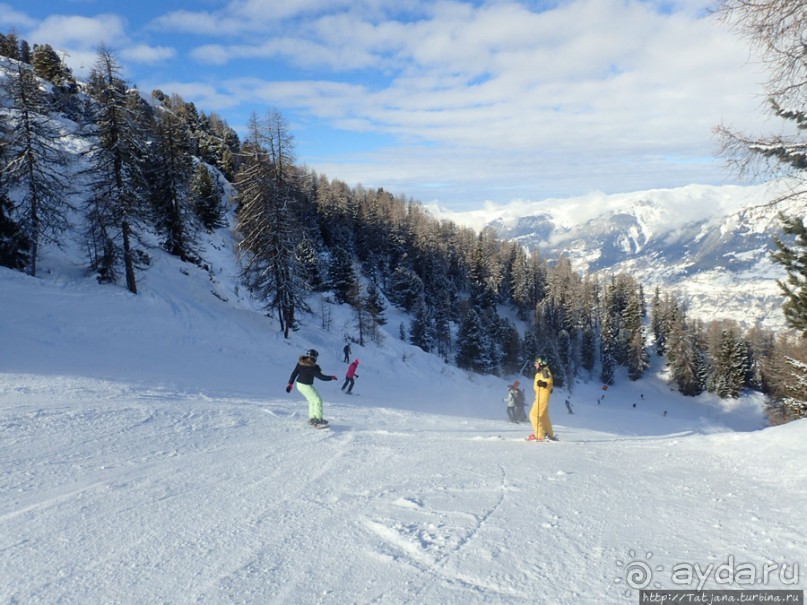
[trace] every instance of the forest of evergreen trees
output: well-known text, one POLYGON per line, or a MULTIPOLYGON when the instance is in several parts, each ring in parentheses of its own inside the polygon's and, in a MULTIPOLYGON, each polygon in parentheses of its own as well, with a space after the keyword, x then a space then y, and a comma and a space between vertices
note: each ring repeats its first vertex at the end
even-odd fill
POLYGON ((289 126, 277 111, 251 119, 243 141, 217 114, 205 114, 181 98, 155 89, 148 99, 121 78, 121 68, 112 52, 102 47, 86 83, 79 83, 49 44, 32 46, 12 33, 0 35, 0 55, 8 58, 0 115, 0 264, 36 276, 40 246, 60 246, 63 237, 80 238, 88 270, 102 283, 123 283, 136 295, 138 274, 149 269, 151 236, 157 234, 164 250, 186 262, 205 265, 197 249, 202 233, 226 226, 235 232, 242 256, 243 280, 286 336, 298 326, 312 292, 322 292, 355 310, 354 342, 380 341, 387 303, 397 306, 412 318, 408 324, 389 327, 413 344, 469 371, 506 375, 530 372, 536 354, 549 358, 557 386, 573 387, 576 380, 596 379, 611 385, 620 366, 632 381, 642 378, 652 354, 665 357, 673 384, 686 396, 708 391, 729 399, 750 388, 768 393, 778 421, 807 415, 807 338, 744 329, 733 321, 704 322, 687 316, 683 303, 656 289, 649 302, 641 284, 629 275, 580 275, 566 257, 548 260, 516 243, 498 240, 491 231, 477 232, 429 215, 417 201, 319 175, 298 163, 289 126), (79 156, 58 144, 67 119, 84 144, 79 156), (228 225, 225 190, 231 190, 235 224, 228 225))

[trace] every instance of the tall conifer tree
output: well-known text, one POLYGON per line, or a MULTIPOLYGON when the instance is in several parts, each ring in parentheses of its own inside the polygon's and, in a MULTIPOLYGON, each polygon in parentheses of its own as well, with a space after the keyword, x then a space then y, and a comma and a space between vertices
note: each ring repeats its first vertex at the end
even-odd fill
POLYGON ((285 338, 289 337, 290 330, 297 328, 296 311, 307 309, 305 301, 306 287, 295 253, 295 242, 292 206, 295 201, 295 176, 293 158, 292 138, 281 115, 273 111, 263 123, 253 114, 250 120, 248 137, 245 143, 241 169, 237 177, 238 229, 242 238, 239 246, 245 257, 243 276, 250 289, 267 302, 267 306, 275 311, 285 338))
POLYGON ((5 161, 2 166, 4 187, 21 189, 24 193, 14 212, 14 221, 20 228, 30 246, 27 256, 29 274, 36 276, 40 244, 44 242, 59 243, 60 234, 68 227, 67 213, 72 207, 67 200, 71 190, 67 182, 65 152, 56 146, 61 134, 59 128, 50 114, 53 110, 49 97, 41 88, 30 67, 22 63, 18 63, 15 70, 8 73, 3 85, 14 106, 12 120, 13 128, 9 129, 4 148, 5 161))
POLYGON ((137 282, 135 274, 137 251, 135 241, 147 212, 147 190, 143 167, 147 142, 139 124, 140 117, 135 115, 136 105, 130 102, 125 84, 120 75, 121 68, 110 51, 102 46, 87 86, 95 101, 93 106, 95 131, 87 156, 91 166, 87 173, 90 179, 89 196, 85 204, 88 246, 92 268, 98 271, 100 281, 115 282, 117 277, 117 264, 122 260, 127 287, 131 293, 137 293, 137 282))

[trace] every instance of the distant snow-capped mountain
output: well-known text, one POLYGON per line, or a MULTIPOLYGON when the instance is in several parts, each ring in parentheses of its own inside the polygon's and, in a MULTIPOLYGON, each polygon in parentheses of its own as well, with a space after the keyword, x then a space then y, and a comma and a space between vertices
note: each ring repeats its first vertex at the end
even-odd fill
POLYGON ((775 247, 772 236, 782 233, 778 213, 806 216, 804 201, 792 200, 771 204, 786 191, 787 183, 744 187, 692 185, 675 189, 663 189, 615 195, 593 194, 577 198, 545 200, 540 202, 515 202, 506 206, 488 206, 483 210, 466 213, 450 213, 434 208, 429 209, 446 218, 477 228, 488 227, 504 238, 518 241, 551 261, 563 254, 568 255, 577 270, 608 274, 623 272, 633 275, 645 285, 648 300, 656 285, 677 295, 687 306, 690 315, 704 319, 733 318, 748 326, 757 325, 774 330, 786 329, 781 307, 784 299, 776 280, 785 278, 784 270, 770 259, 775 247))

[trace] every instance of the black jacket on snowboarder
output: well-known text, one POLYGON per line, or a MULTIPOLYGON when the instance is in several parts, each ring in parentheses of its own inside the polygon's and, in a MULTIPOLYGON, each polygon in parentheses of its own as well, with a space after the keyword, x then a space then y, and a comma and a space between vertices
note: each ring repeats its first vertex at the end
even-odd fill
POLYGON ((300 384, 313 385, 314 379, 317 378, 324 381, 328 381, 337 380, 337 377, 324 375, 321 370, 320 366, 313 361, 309 356, 301 356, 289 379, 289 384, 293 384, 296 379, 300 384))

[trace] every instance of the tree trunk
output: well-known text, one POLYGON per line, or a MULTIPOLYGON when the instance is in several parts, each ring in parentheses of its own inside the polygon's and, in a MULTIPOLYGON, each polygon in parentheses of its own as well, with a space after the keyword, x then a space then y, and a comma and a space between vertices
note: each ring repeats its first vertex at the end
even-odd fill
POLYGON ((127 287, 132 294, 137 294, 137 289, 132 252, 130 242, 130 229, 128 220, 124 220, 122 225, 124 261, 127 287))

